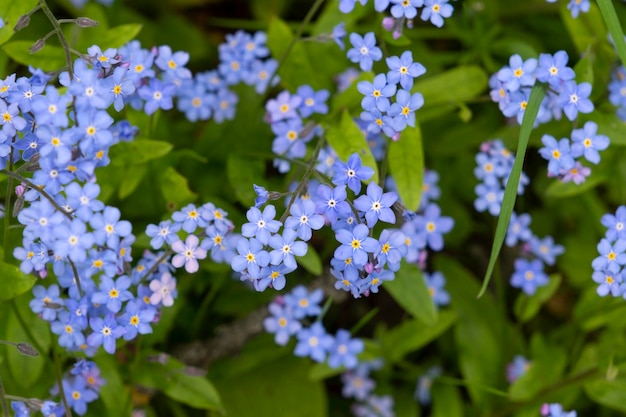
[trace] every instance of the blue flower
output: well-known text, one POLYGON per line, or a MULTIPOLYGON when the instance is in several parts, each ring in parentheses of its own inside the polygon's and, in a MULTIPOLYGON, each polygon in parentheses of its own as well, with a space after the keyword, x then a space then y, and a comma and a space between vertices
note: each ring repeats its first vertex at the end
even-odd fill
POLYGON ((621 266, 626 265, 626 241, 619 239, 613 245, 606 239, 601 239, 597 246, 598 251, 600 256, 596 257, 592 262, 592 268, 596 271, 602 271, 606 269, 613 273, 619 272, 621 266))
POLYGON ((368 261, 368 253, 375 253, 379 248, 380 243, 376 239, 369 237, 369 230, 367 226, 363 224, 358 224, 351 232, 342 228, 336 232, 336 238, 342 245, 335 250, 334 256, 340 260, 344 260, 348 258, 352 258, 354 263, 358 266, 364 266, 368 261))
POLYGON ((571 153, 574 158, 576 158, 584 155, 585 159, 593 164, 597 164, 600 160, 600 156, 598 152, 604 150, 608 147, 610 142, 608 136, 597 134, 597 130, 598 126, 595 122, 589 121, 584 124, 583 129, 574 129, 571 136, 573 142, 571 148, 571 153))
POLYGON ((152 329, 151 324, 155 317, 157 310, 150 305, 146 305, 142 300, 131 300, 126 306, 124 313, 118 319, 119 324, 125 328, 124 340, 132 340, 139 334, 147 334, 152 333, 152 329))
POLYGON ((350 205, 345 201, 347 197, 346 189, 346 185, 339 185, 334 188, 321 184, 317 189, 317 200, 316 204, 318 212, 326 216, 326 217, 330 223, 335 223, 340 216, 344 217, 350 214, 350 205))
POLYGON ((87 403, 93 402, 98 398, 98 394, 87 386, 85 378, 77 377, 71 382, 65 379, 62 382, 64 391, 68 405, 79 415, 84 415, 87 410, 87 403))
POLYGON ((310 200, 304 200, 300 199, 293 204, 290 209, 290 215, 285 221, 284 227, 290 229, 296 230, 299 238, 305 241, 311 240, 312 230, 318 230, 322 228, 325 222, 323 217, 316 213, 315 203, 310 200))
POLYGON ((578 112, 586 114, 591 113, 594 109, 594 105, 589 99, 591 92, 591 83, 585 82, 578 84, 574 81, 569 81, 565 82, 558 97, 557 102, 569 120, 572 121, 576 119, 578 112))
POLYGON ((423 75, 426 71, 425 67, 421 64, 417 62, 413 62, 412 51, 404 51, 400 57, 394 56, 385 59, 390 71, 387 74, 387 79, 389 83, 400 84, 403 89, 410 91, 413 85, 414 78, 423 75))
POLYGON ((615 215, 609 214, 602 215, 601 222, 607 229, 605 236, 609 241, 614 241, 618 239, 622 240, 626 240, 626 206, 619 206, 616 211, 615 215))
POLYGON ((529 226, 531 222, 531 218, 529 214, 525 213, 518 216, 514 211, 511 216, 510 222, 508 227, 505 241, 506 245, 510 247, 515 246, 519 242, 526 242, 531 239, 532 233, 529 226))
POLYGON ((589 12, 590 8, 591 5, 589 0, 570 0, 570 1, 567 6, 568 9, 570 9, 571 14, 573 18, 577 18, 580 12, 586 13, 589 12))
POLYGON ((514 265, 515 269, 510 281, 511 285, 517 288, 521 288, 527 295, 531 295, 535 293, 537 288, 548 284, 548 277, 543 270, 543 263, 538 258, 531 261, 521 258, 515 261, 514 265))
POLYGON ((131 233, 132 229, 131 222, 124 220, 120 220, 121 212, 115 207, 107 206, 102 213, 98 213, 91 218, 90 223, 94 230, 94 236, 97 244, 102 245, 106 244, 109 248, 116 249, 118 248, 120 238, 126 237, 131 233))
POLYGON ((231 266, 235 272, 241 272, 245 271, 246 269, 249 276, 255 279, 260 277, 260 268, 268 265, 270 258, 268 252, 263 250, 263 246, 256 238, 247 239, 242 237, 237 240, 237 244, 236 246, 238 254, 231 259, 231 266))
POLYGON ((339 5, 339 10, 343 13, 347 14, 351 12, 354 8, 357 1, 361 3, 361 5, 365 5, 367 2, 367 0, 340 0, 339 5))
POLYGON ((519 54, 513 54, 509 60, 509 65, 502 68, 497 74, 497 79, 504 84, 504 85, 509 92, 515 92, 522 86, 532 86, 535 82, 535 77, 534 72, 537 67, 538 63, 537 59, 531 57, 524 62, 519 54))
POLYGON ((396 92, 396 84, 388 83, 385 74, 379 74, 374 78, 373 82, 366 81, 362 81, 357 84, 358 91, 365 96, 361 101, 361 105, 364 110, 370 111, 376 108, 377 109, 382 112, 388 111, 390 104, 389 97, 392 97, 396 92))
POLYGON ((391 0, 392 6, 390 11, 393 17, 397 19, 403 17, 407 19, 414 19, 417 15, 417 8, 422 7, 424 3, 424 0, 391 0))
POLYGON ((40 285, 33 287, 33 294, 35 298, 29 302, 29 306, 33 312, 40 315, 45 321, 52 321, 56 319, 57 313, 63 306, 65 304, 63 298, 60 297, 60 291, 58 285, 54 284, 47 288, 40 285))
POLYGON ((252 207, 247 211, 246 216, 249 222, 242 225, 242 235, 246 237, 255 237, 260 243, 267 245, 272 234, 277 233, 281 226, 280 221, 274 219, 276 212, 275 206, 271 205, 267 205, 262 212, 257 207, 252 207))
POLYGON ((454 225, 454 221, 451 217, 441 216, 441 210, 437 204, 431 203, 425 209, 423 215, 418 215, 413 221, 416 225, 417 230, 420 231, 420 238, 425 240, 426 244, 434 251, 440 251, 443 247, 443 234, 449 232, 454 225))
POLYGON ((282 263, 288 268, 293 270, 298 267, 294 256, 303 256, 306 254, 308 247, 306 243, 301 241, 295 241, 297 234, 295 230, 289 229, 285 229, 282 235, 274 235, 269 240, 269 245, 274 249, 269 253, 270 257, 270 263, 274 265, 278 265, 282 263))
POLYGON ((453 5, 448 4, 448 0, 425 0, 423 9, 420 17, 424 21, 430 20, 432 24, 438 27, 442 27, 444 23, 444 18, 448 18, 452 15, 453 11, 453 5))
POLYGON ((308 85, 302 85, 298 87, 296 94, 302 99, 302 103, 298 109, 298 111, 303 118, 308 117, 315 113, 322 114, 328 113, 328 107, 326 103, 330 95, 329 91, 324 89, 322 90, 314 91, 312 87, 308 85))
POLYGON ((92 304, 105 304, 109 311, 116 313, 120 311, 122 306, 122 302, 127 301, 133 298, 132 292, 128 291, 131 285, 131 281, 129 277, 125 275, 122 275, 115 281, 111 278, 107 276, 102 276, 99 291, 93 293, 91 297, 92 304))
POLYGON ((282 346, 287 344, 291 336, 297 333, 302 328, 301 324, 292 314, 291 310, 276 303, 270 303, 269 309, 271 316, 264 319, 263 324, 265 330, 270 333, 274 333, 274 338, 276 343, 282 346))
POLYGON ((309 292, 304 286, 300 285, 293 289, 290 293, 284 295, 284 301, 285 305, 292 313, 293 317, 300 320, 306 317, 317 317, 322 311, 320 304, 323 298, 323 291, 320 289, 313 290, 309 292))
POLYGON ((527 372, 531 365, 531 362, 527 360, 524 356, 520 355, 516 355, 511 363, 507 364, 506 372, 507 376, 507 382, 512 383, 525 373, 527 372))
POLYGON ((332 34, 332 38, 343 51, 345 49, 344 40, 345 37, 347 33, 345 29, 345 22, 340 22, 340 23, 334 26, 333 29, 332 34))
POLYGON ((114 313, 110 313, 103 319, 100 317, 91 318, 89 321, 90 326, 93 331, 87 338, 87 343, 89 347, 98 348, 101 344, 107 353, 114 354, 116 349, 116 340, 124 335, 125 329, 117 323, 114 313))
POLYGON ((610 292, 613 297, 619 297, 622 293, 623 275, 622 271, 615 273, 608 270, 602 271, 594 271, 592 275, 593 281, 599 284, 596 290, 598 295, 602 297, 607 296, 610 292))
POLYGON ((425 272, 424 271, 423 276, 434 304, 437 306, 444 306, 450 303, 450 295, 444 288, 446 280, 442 273, 437 271, 430 274, 425 272))
POLYGON ((386 269, 379 270, 375 270, 359 283, 359 292, 362 294, 366 294, 368 290, 374 293, 378 293, 380 285, 384 282, 393 280, 395 276, 394 272, 386 269))
POLYGON ((297 110, 302 102, 302 98, 297 95, 292 96, 288 91, 284 91, 279 93, 276 99, 269 99, 266 105, 266 109, 269 114, 270 119, 272 123, 285 119, 298 118, 297 110))
POLYGON ((164 83, 158 79, 154 78, 150 78, 148 84, 144 85, 137 90, 138 95, 145 101, 145 106, 144 110, 147 115, 152 115, 157 109, 169 110, 173 108, 173 103, 172 99, 176 89, 176 85, 172 83, 164 83))
POLYGON ((369 183, 367 189, 367 194, 359 196, 354 202, 354 207, 364 213, 367 224, 367 226, 371 228, 380 220, 394 225, 396 218, 391 208, 398 199, 398 195, 394 192, 383 193, 383 189, 374 182, 369 183))
POLYGON ((551 87, 555 88, 557 91, 560 90, 561 81, 567 81, 575 79, 575 72, 571 68, 567 66, 568 58, 567 52, 563 51, 557 51, 554 55, 546 54, 539 54, 538 65, 536 72, 536 76, 538 81, 549 83, 551 87))
POLYGON ((550 235, 542 239, 537 238, 536 236, 532 236, 529 241, 530 247, 530 251, 536 256, 542 260, 548 265, 554 265, 556 256, 561 255, 565 250, 562 245, 555 244, 553 239, 550 235))
POLYGON ((381 233, 379 240, 380 244, 379 249, 375 254, 377 268, 381 268, 386 265, 391 271, 397 271, 400 269, 401 261, 407 250, 405 242, 406 236, 400 230, 394 230, 384 229, 381 233))
POLYGON ((382 57, 382 51, 376 45, 376 39, 373 32, 368 32, 363 37, 356 33, 350 33, 350 40, 353 47, 347 52, 347 56, 350 61, 354 63, 358 63, 362 71, 367 71, 371 70, 374 62, 380 60, 382 57))
POLYGON ((358 153, 353 153, 345 164, 339 160, 334 164, 335 174, 332 179, 333 184, 338 185, 346 184, 355 194, 359 194, 361 187, 361 181, 367 180, 373 176, 374 170, 367 166, 362 166, 361 158, 358 153))
POLYGON ((362 340, 354 338, 351 338, 350 332, 343 329, 337 331, 333 345, 329 350, 328 365, 332 368, 337 368, 343 365, 346 369, 354 369, 358 364, 357 355, 361 353, 364 349, 364 344, 362 340))
POLYGON ((415 126, 415 116, 414 112, 423 106, 424 100, 421 93, 416 93, 412 94, 408 91, 404 90, 398 90, 396 97, 396 102, 391 107, 389 111, 389 116, 393 117, 394 125, 395 129, 399 131, 404 130, 407 125, 413 127, 415 126))
POLYGON ((360 118, 364 121, 368 123, 367 128, 367 132, 377 134, 382 131, 386 135, 391 138, 396 138, 397 134, 398 134, 393 118, 387 115, 382 115, 380 111, 376 109, 369 111, 365 111, 360 114, 360 118))
POLYGON ((310 327, 301 329, 296 335, 298 342, 294 350, 294 355, 302 357, 308 356, 317 362, 324 362, 328 352, 333 345, 334 340, 332 336, 328 334, 320 321, 315 321, 310 327))
POLYGON ((545 133, 542 138, 543 147, 539 149, 539 153, 544 159, 548 160, 548 174, 551 176, 559 176, 563 170, 568 170, 574 166, 574 159, 571 154, 569 140, 564 138, 557 142, 555 138, 545 133))
POLYGON ((150 244, 154 250, 160 249, 165 242, 170 245, 179 239, 177 233, 181 227, 180 223, 176 223, 172 224, 171 220, 166 220, 159 223, 159 225, 149 224, 146 229, 146 235, 151 238, 150 244))

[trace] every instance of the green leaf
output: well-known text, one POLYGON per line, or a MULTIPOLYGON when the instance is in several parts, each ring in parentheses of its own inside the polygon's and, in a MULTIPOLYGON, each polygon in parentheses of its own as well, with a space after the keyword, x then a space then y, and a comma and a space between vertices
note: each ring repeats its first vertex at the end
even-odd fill
POLYGON ((526 322, 533 318, 539 311, 542 305, 549 300, 559 287, 561 280, 561 276, 557 274, 550 275, 548 284, 538 288, 534 295, 529 296, 521 292, 514 305, 514 313, 521 322, 526 322))
POLYGON ((129 165, 122 169, 124 173, 123 176, 123 181, 120 182, 118 192, 118 196, 120 199, 124 199, 133 193, 137 188, 145 176, 147 172, 147 166, 144 164, 140 165, 129 165))
POLYGON ((424 156, 422 142, 422 136, 420 127, 417 123, 414 128, 407 127, 402 133, 398 141, 393 141, 389 144, 388 159, 389 168, 395 182, 397 190, 401 200, 408 209, 413 211, 417 211, 421 199, 424 170, 424 156))
POLYGON ((9 264, 3 261, 0 261, 0 301, 4 301, 9 300, 31 289, 36 282, 36 278, 32 275, 24 274, 17 266, 9 264))
POLYGON ((547 85, 540 83, 536 83, 531 92, 527 107, 525 110, 520 131, 517 150, 514 164, 505 189, 500 214, 497 225, 487 270, 480 290, 478 296, 482 296, 486 291, 504 240, 517 195, 517 189, 519 183, 528 142, 542 101, 546 93, 547 85))
POLYGON ((558 180, 552 182, 545 191, 545 195, 548 197, 561 198, 569 197, 581 194, 591 189, 592 189, 605 182, 608 178, 603 174, 596 174, 594 170, 585 182, 581 184, 575 184, 573 181, 565 182, 558 180))
POLYGON ((227 164, 227 174, 231 187, 238 199, 244 206, 249 207, 253 205, 257 194, 254 191, 253 184, 264 177, 265 169, 264 161, 257 159, 245 158, 232 153, 228 155, 227 164))
POLYGON ((173 145, 168 142, 142 138, 138 138, 130 142, 121 142, 111 148, 110 153, 111 164, 123 166, 141 164, 151 160, 165 156, 173 149, 173 145))
POLYGON ((626 380, 623 378, 612 380, 613 381, 600 379, 591 381, 585 384, 584 387, 585 393, 594 401, 602 405, 622 412, 626 412, 626 380))
POLYGON ((575 18, 572 16, 570 11, 564 3, 560 9, 561 18, 579 54, 584 54, 589 51, 590 46, 595 47, 600 43, 606 42, 607 38, 607 29, 602 21, 602 17, 597 7, 592 3, 589 11, 585 13, 581 13, 575 18))
POLYGON ((0 15, 3 18, 5 25, 0 31, 0 45, 6 43, 14 34, 13 28, 17 22, 20 16, 26 14, 36 6, 39 0, 22 0, 18 1, 10 0, 5 0, 0 2, 0 15))
POLYGON ((166 201, 166 207, 170 210, 175 210, 195 200, 197 196, 189 188, 187 179, 179 173, 172 167, 168 167, 163 173, 161 180, 161 190, 166 201))
POLYGON ((28 334, 24 329, 16 314, 15 309, 11 310, 5 319, 6 331, 5 337, 12 342, 26 342, 35 348, 38 344, 47 351, 39 352, 39 356, 34 357, 22 355, 14 346, 2 346, 8 363, 9 368, 13 377, 21 387, 27 388, 33 385, 37 381, 44 371, 46 364, 46 360, 51 341, 50 332, 48 328, 49 324, 42 319, 34 315, 27 305, 31 298, 29 294, 14 300, 15 306, 19 312, 22 319, 29 328, 30 334, 38 339, 35 341, 31 340, 28 334))
POLYGON ((298 41, 294 42, 294 36, 288 25, 284 21, 274 16, 270 21, 267 33, 267 43, 272 55, 280 62, 279 71, 281 82, 290 89, 295 90, 298 86, 306 83, 310 85, 315 89, 329 87, 329 82, 319 75, 323 74, 319 70, 320 67, 312 63, 302 42, 298 41))
POLYGON ((515 352, 519 352, 520 346, 519 336, 507 322, 505 313, 498 308, 491 294, 487 293, 480 299, 475 298, 479 287, 477 279, 454 259, 440 255, 435 258, 434 269, 441 272, 447 277, 446 288, 451 297, 451 306, 457 314, 457 319, 454 327, 455 347, 455 352, 458 356, 460 370, 466 381, 469 394, 475 404, 484 404, 490 395, 489 391, 505 385, 505 370, 506 363, 515 352))
MULTIPOLYGON (((105 34, 98 39, 98 45, 103 51, 107 48, 117 48, 129 42, 137 37, 142 28, 142 24, 127 24, 121 25, 108 29, 105 34)), ((86 47, 92 46, 90 44, 86 47)))
POLYGON ((559 381, 567 363, 567 355, 564 349, 556 345, 549 344, 541 337, 540 333, 535 333, 531 341, 531 356, 532 360, 527 371, 512 384, 509 389, 510 398, 515 401, 529 400, 533 398, 545 388, 559 381))
POLYGON ((456 320, 456 314, 452 311, 443 311, 439 313, 439 318, 435 324, 431 326, 424 325, 423 322, 416 320, 407 320, 387 332, 381 337, 382 351, 391 364, 400 360, 403 356, 420 348, 426 345, 435 339, 452 325, 456 320))
POLYGON ((36 68, 40 68, 45 71, 56 71, 66 66, 65 56, 63 48, 52 45, 47 45, 42 49, 33 54, 28 51, 34 42, 28 41, 14 41, 6 44, 3 47, 4 52, 15 61, 24 65, 31 65, 36 68))
POLYGON ((216 385, 221 393, 225 411, 228 416, 247 417, 269 416, 276 417, 327 417, 327 401, 324 387, 322 381, 313 381, 307 378, 307 374, 310 367, 310 361, 289 354, 275 360, 267 362, 251 371, 233 378, 215 380, 216 385))
POLYGON ((424 108, 444 104, 454 104, 472 99, 482 93, 488 87, 488 76, 482 68, 477 66, 459 66, 441 74, 429 77, 416 81, 412 90, 422 93, 424 97, 424 108))
POLYGON ((370 148, 365 139, 365 135, 359 128, 351 116, 347 111, 343 111, 340 118, 339 123, 333 124, 327 127, 326 132, 329 145, 337 152, 338 156, 345 163, 352 154, 357 153, 360 155, 363 165, 371 167, 374 171, 374 175, 369 181, 378 182, 378 169, 370 148))
POLYGON ((459 392, 458 388, 452 385, 442 383, 435 380, 431 392, 433 409, 431 417, 464 417, 463 408, 463 401, 459 392))
POLYGON ((393 280, 384 283, 384 287, 396 301, 399 305, 416 318, 420 320, 427 325, 433 326, 437 323, 438 317, 437 310, 434 304, 427 285, 419 268, 414 264, 403 263, 400 269, 393 280))
POLYGON ((104 353, 98 355, 94 360, 101 371, 101 376, 106 382, 101 388, 99 394, 106 408, 108 415, 130 415, 130 408, 131 404, 130 392, 125 386, 120 375, 119 370, 120 366, 114 356, 104 353))
POLYGON ((307 252, 304 256, 296 257, 297 263, 313 275, 317 276, 321 275, 323 269, 321 260, 319 255, 313 247, 309 244, 307 252))
POLYGON ((210 410, 223 410, 220 398, 217 391, 211 382, 205 376, 194 376, 189 374, 187 369, 182 363, 171 357, 168 357, 167 361, 164 365, 159 362, 149 362, 145 360, 139 370, 134 375, 136 382, 146 387, 160 390, 169 397, 175 400, 195 408, 210 410))
POLYGON ((609 33, 613 41, 619 57, 623 65, 626 65, 626 42, 624 39, 624 33, 622 29, 613 4, 612 0, 597 0, 598 5, 603 19, 607 27, 609 33))

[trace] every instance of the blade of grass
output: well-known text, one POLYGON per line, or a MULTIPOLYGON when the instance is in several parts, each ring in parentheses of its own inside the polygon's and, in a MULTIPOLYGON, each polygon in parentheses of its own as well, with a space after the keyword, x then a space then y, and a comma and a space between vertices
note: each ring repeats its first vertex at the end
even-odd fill
POLYGON ((482 296, 486 290, 490 281, 496 262, 505 239, 506 233, 517 195, 517 190, 521 174, 526 151, 531 133, 547 88, 545 84, 537 82, 531 92, 529 100, 523 116, 518 142, 515 161, 505 189, 501 210, 497 225, 488 266, 478 298, 482 296))
POLYGON ((598 5, 605 23, 612 38, 622 64, 626 66, 626 43, 622 29, 615 10, 612 0, 597 0, 598 5))

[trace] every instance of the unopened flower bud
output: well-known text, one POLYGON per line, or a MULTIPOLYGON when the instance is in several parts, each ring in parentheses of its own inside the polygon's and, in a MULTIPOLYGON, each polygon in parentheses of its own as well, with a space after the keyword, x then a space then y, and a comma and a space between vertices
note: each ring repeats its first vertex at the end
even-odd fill
POLYGON ((271 190, 268 194, 268 200, 276 200, 280 199, 283 195, 283 194, 278 192, 272 191, 271 190))
POLYGON ((24 28, 29 25, 30 21, 30 15, 26 14, 21 16, 20 17, 15 25, 13 29, 14 31, 18 31, 24 28))
POLYGON ((32 54, 40 50, 45 46, 45 42, 44 39, 39 39, 30 47, 29 52, 32 54))
POLYGON ((76 22, 76 25, 82 28, 85 28, 94 27, 98 26, 98 22, 90 18, 86 17, 78 17, 75 22, 76 22))
POLYGON ((29 344, 25 342, 21 342, 16 345, 18 351, 22 354, 28 356, 35 357, 39 356, 39 354, 35 348, 29 344))
POLYGON ((388 16, 388 17, 383 18, 382 23, 383 28, 388 31, 390 31, 394 29, 395 23, 395 19, 392 17, 388 16))

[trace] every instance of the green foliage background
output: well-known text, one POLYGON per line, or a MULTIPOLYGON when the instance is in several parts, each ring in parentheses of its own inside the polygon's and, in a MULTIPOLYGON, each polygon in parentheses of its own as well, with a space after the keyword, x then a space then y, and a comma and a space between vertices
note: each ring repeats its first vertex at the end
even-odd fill
MULTIPOLYGON (((94 43, 105 49, 137 39, 145 46, 166 44, 191 54, 190 68, 196 72, 216 68, 218 44, 235 29, 267 31, 272 56, 282 60, 280 88, 294 90, 301 84, 336 91, 334 78, 350 64, 334 42, 297 41, 298 32, 310 38, 330 32, 335 24, 345 20, 348 32, 375 31, 387 57, 408 50, 428 69, 412 89, 423 93, 426 105, 417 112, 418 125, 390 147, 386 169, 395 177, 400 195, 410 209, 419 204, 424 167, 440 172, 441 211, 456 220, 454 230, 446 236, 446 250, 431 257, 431 269, 443 271, 453 303, 437 312, 417 269, 407 264, 378 296, 332 303, 324 321, 328 329, 351 328, 367 315, 357 334, 368 342, 364 358, 385 358, 385 366, 376 376, 379 392, 394 395, 396 416, 536 416, 543 402, 559 402, 583 416, 626 416, 626 301, 597 297, 590 265, 603 232, 599 217, 626 202, 625 128, 606 99, 609 76, 619 59, 608 41, 608 29, 595 2, 590 12, 573 20, 563 2, 475 0, 457 1, 454 15, 441 30, 419 22, 396 40, 381 29, 381 15, 359 5, 350 16, 339 13, 336 1, 328 0, 307 26, 300 26, 313 1, 264 0, 214 1, 208 0, 116 1, 110 9, 91 2, 79 12, 66 1, 50 2, 59 17, 88 16, 100 22, 97 28, 64 27, 74 49, 84 52, 94 43), (562 184, 545 176, 545 165, 536 152, 544 132, 560 138, 570 135, 572 125, 566 120, 554 121, 531 131, 524 169, 532 180, 526 194, 517 200, 516 210, 532 213, 532 229, 540 236, 551 235, 567 249, 551 272, 550 284, 529 298, 508 285, 515 253, 505 248, 497 259, 490 287, 477 299, 489 260, 497 220, 474 211, 474 157, 481 142, 500 137, 512 151, 516 149, 521 127, 507 122, 488 97, 488 78, 515 53, 527 58, 564 49, 569 53, 579 81, 591 81, 596 111, 579 119, 578 124, 593 119, 612 144, 585 185, 562 184), (416 379, 435 363, 442 365, 445 375, 434 384, 432 407, 420 408, 412 397, 416 379), (505 381, 505 367, 517 353, 532 359, 530 370, 511 386, 505 381)), ((88 415, 128 415, 132 407, 145 408, 150 416, 284 416, 315 417, 349 415, 350 403, 341 397, 338 372, 293 356, 293 345, 278 348, 269 335, 255 335, 234 357, 222 357, 208 365, 207 376, 198 376, 185 367, 181 352, 229 335, 220 330, 261 311, 277 294, 251 292, 231 276, 230 267, 205 261, 197 275, 179 274, 179 299, 174 307, 165 310, 155 331, 112 357, 101 353, 95 358, 107 381, 100 401, 90 407, 88 415), (151 359, 161 351, 171 355, 164 365, 151 359)), ((188 203, 214 202, 239 226, 254 199, 253 182, 281 192, 303 172, 280 176, 271 167, 272 132, 263 120, 265 96, 259 96, 250 87, 239 86, 237 115, 234 121, 191 124, 177 110, 150 116, 127 109, 124 116, 141 129, 135 142, 118 144, 110 151, 111 165, 96 172, 105 204, 118 206, 138 236, 136 254, 150 245, 142 231, 188 203)), ((54 380, 56 359, 69 364, 46 325, 31 313, 28 307, 33 278, 22 275, 9 255, 22 238, 20 230, 8 228, 10 242, 0 267, 0 340, 28 340, 43 354, 29 359, 2 345, 0 371, 7 393, 45 398, 54 380)), ((24 73, 26 64, 56 71, 64 65, 63 51, 52 41, 34 55, 27 48, 51 29, 42 15, 34 14, 30 26, 14 35, 11 28, 19 16, 37 4, 36 0, 0 0, 0 14, 8 24, 0 32, 0 78, 14 72, 24 73)), ((331 97, 329 116, 316 118, 324 126, 329 142, 344 159, 355 151, 365 151, 364 161, 382 175, 352 118, 360 114, 360 95, 355 85, 331 97)), ((334 247, 332 232, 317 233, 298 273, 288 278, 288 287, 309 283, 327 274, 334 247)), ((626 6, 616 1, 617 19, 626 20, 626 6)), ((387 70, 382 61, 374 67, 376 73, 387 70)), ((365 73, 360 79, 372 79, 374 73, 365 73)))

